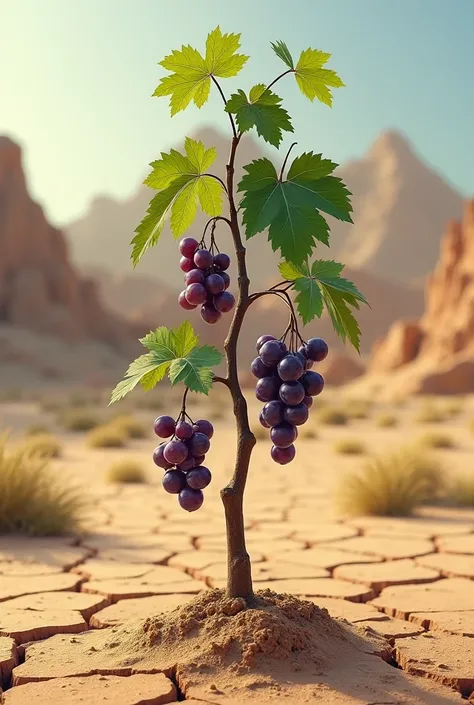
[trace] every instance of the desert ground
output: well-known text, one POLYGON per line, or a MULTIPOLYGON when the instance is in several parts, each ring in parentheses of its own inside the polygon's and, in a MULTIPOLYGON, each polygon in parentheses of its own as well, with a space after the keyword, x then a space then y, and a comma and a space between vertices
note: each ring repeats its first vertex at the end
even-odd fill
POLYGON ((361 397, 360 384, 351 402, 351 389, 327 389, 313 407, 310 420, 300 431, 295 462, 283 467, 272 462, 267 432, 256 423, 261 405, 247 391, 250 418, 259 438, 252 459, 245 499, 247 546, 252 560, 255 589, 299 596, 324 609, 359 640, 352 650, 334 647, 328 632, 327 660, 309 676, 292 670, 281 656, 274 671, 262 673, 257 665, 221 677, 197 657, 180 673, 172 657, 121 651, 120 639, 149 617, 180 608, 202 591, 226 586, 225 529, 219 491, 232 474, 235 440, 231 405, 225 390, 213 391, 209 399, 192 397, 187 411, 195 418, 209 418, 216 429, 206 461, 214 476, 201 510, 188 514, 161 487, 161 472, 150 459, 157 440, 152 431, 153 419, 161 413, 178 414, 179 398, 159 390, 150 394, 146 409, 128 400, 111 409, 97 395, 73 410, 72 394, 37 394, 35 399, 5 395, 0 407, 0 427, 11 430, 11 446, 19 445, 34 428, 55 435, 61 451, 49 461, 55 477, 68 486, 77 486, 88 500, 81 534, 55 537, 0 536, 0 669, 4 705, 79 704, 157 705, 185 700, 191 704, 256 702, 320 703, 348 705, 445 704, 474 698, 474 507, 460 507, 445 499, 418 507, 410 517, 351 516, 342 514, 337 499, 346 475, 358 470, 369 457, 399 450, 414 442, 433 446, 427 452, 439 462, 448 484, 457 477, 472 478, 474 398, 415 398, 388 403, 361 397), (66 431, 61 421, 65 409, 71 413, 87 413, 101 419, 113 413, 131 413, 143 426, 145 438, 127 439, 123 448, 91 448, 89 432, 66 431), (124 460, 135 460, 144 468, 145 481, 132 484, 109 481, 109 466, 124 460))

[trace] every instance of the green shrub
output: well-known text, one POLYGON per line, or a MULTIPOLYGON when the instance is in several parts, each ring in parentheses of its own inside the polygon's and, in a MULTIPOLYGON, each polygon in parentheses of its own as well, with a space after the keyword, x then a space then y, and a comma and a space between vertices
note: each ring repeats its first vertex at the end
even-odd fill
POLYGON ((90 448, 121 448, 125 447, 128 437, 125 431, 110 424, 102 425, 90 431, 87 437, 87 442, 90 448))
POLYGON ((38 536, 63 534, 79 529, 82 513, 85 507, 84 499, 77 489, 64 487, 58 480, 56 473, 51 472, 49 465, 49 458, 42 456, 30 448, 23 446, 11 452, 7 448, 7 440, 4 436, 0 441, 0 533, 19 533, 38 536))
POLYGON ((112 464, 108 469, 106 477, 107 481, 111 483, 131 484, 146 483, 147 481, 147 475, 141 463, 132 459, 125 459, 112 464))
POLYGON ((359 439, 355 438, 347 438, 338 440, 334 445, 334 451, 341 454, 358 455, 365 453, 365 446, 359 439))
POLYGON ((338 504, 344 513, 356 515, 407 516, 419 505, 438 498, 445 487, 443 468, 436 459, 413 446, 391 453, 367 460, 359 471, 347 474, 342 481, 337 495, 338 504))

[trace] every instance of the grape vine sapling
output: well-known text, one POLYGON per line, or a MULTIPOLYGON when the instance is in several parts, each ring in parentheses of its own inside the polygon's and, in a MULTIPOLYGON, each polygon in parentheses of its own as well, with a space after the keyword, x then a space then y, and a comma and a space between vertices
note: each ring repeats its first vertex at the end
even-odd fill
POLYGON ((211 478, 210 470, 202 464, 214 430, 207 420, 193 422, 190 436, 185 402, 188 391, 208 394, 214 381, 226 385, 232 397, 238 437, 234 475, 221 493, 225 513, 228 554, 227 595, 253 601, 250 557, 246 551, 243 511, 243 498, 255 437, 250 428, 246 401, 239 384, 237 346, 245 314, 254 301, 265 295, 277 296, 290 311, 290 322, 281 337, 267 333, 257 340, 257 357, 250 366, 257 380, 257 395, 265 404, 260 414, 260 423, 269 429, 274 444, 270 454, 276 463, 285 464, 294 460, 298 426, 306 421, 314 397, 322 391, 324 379, 310 367, 327 356, 327 344, 317 337, 305 342, 298 328, 297 314, 305 326, 326 309, 338 335, 359 350, 360 329, 351 309, 368 302, 352 283, 341 276, 344 266, 332 260, 311 259, 317 243, 329 244, 329 225, 323 214, 351 223, 350 191, 334 173, 337 164, 309 150, 287 162, 296 142, 288 148, 279 171, 268 157, 257 159, 243 167, 245 173, 237 185, 235 177, 236 156, 243 135, 253 128, 266 141, 279 149, 285 133, 293 133, 291 119, 273 88, 277 82, 292 74, 304 97, 332 106, 332 89, 344 86, 336 72, 324 67, 331 55, 316 49, 305 49, 295 64, 287 45, 280 40, 271 45, 275 55, 285 63, 285 70, 271 82, 254 85, 248 93, 240 89, 226 97, 219 80, 235 77, 249 58, 239 52, 240 34, 223 34, 218 27, 208 34, 204 55, 188 45, 170 53, 160 64, 169 74, 162 78, 154 96, 169 96, 172 116, 193 104, 200 109, 206 102, 213 86, 222 100, 232 133, 225 179, 211 172, 217 150, 186 136, 183 153, 173 149, 151 164, 152 170, 144 183, 156 191, 132 241, 132 262, 135 267, 147 251, 157 244, 168 216, 174 238, 180 238, 192 225, 199 205, 209 217, 201 237, 185 237, 179 244, 180 265, 186 284, 177 301, 186 312, 198 308, 205 323, 216 324, 231 310, 233 315, 224 345, 226 372, 222 377, 214 375, 213 368, 221 363, 223 357, 213 346, 201 345, 188 320, 175 330, 160 327, 140 340, 148 352, 133 362, 112 394, 111 403, 121 399, 139 384, 148 392, 168 373, 172 385, 182 382, 186 386, 179 418, 162 417, 154 423, 159 436, 168 440, 154 450, 153 461, 165 471, 163 482, 166 491, 178 494, 180 505, 189 512, 199 508, 211 478), (265 231, 273 251, 279 251, 282 281, 267 290, 251 293, 244 242, 265 231), (216 226, 229 228, 236 260, 238 299, 229 290, 229 256, 218 249, 216 226))

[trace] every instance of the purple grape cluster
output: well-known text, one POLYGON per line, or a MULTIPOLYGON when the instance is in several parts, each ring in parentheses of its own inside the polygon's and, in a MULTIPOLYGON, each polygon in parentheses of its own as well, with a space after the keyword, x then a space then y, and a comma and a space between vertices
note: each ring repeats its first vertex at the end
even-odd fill
POLYGON ((256 344, 258 355, 251 364, 251 372, 258 380, 256 387, 256 397, 265 404, 258 417, 263 427, 270 429, 270 437, 272 441, 271 456, 274 461, 282 465, 289 463, 294 459, 296 452, 294 442, 298 435, 298 427, 307 421, 314 397, 322 392, 324 385, 323 377, 318 373, 311 370, 314 362, 322 361, 328 355, 328 347, 324 340, 317 338, 312 338, 295 352, 289 351, 285 343, 271 335, 263 335, 258 339, 256 344))
POLYGON ((230 265, 230 257, 224 253, 213 254, 208 249, 200 248, 199 243, 193 238, 187 237, 180 241, 179 247, 181 255, 180 267, 185 274, 185 280, 186 288, 179 294, 178 301, 180 306, 186 310, 192 310, 201 305, 200 314, 205 323, 216 324, 223 314, 229 312, 235 307, 235 299, 232 293, 227 290, 230 284, 230 278, 226 271, 230 265))
POLYGON ((155 464, 165 470, 162 482, 164 489, 171 494, 177 494, 179 503, 182 508, 190 512, 195 511, 202 506, 204 498, 202 490, 210 484, 212 476, 209 469, 203 465, 214 431, 212 424, 208 420, 201 419, 195 422, 188 421, 181 415, 176 422, 171 416, 162 415, 154 421, 154 431, 158 437, 169 440, 160 444, 154 451, 153 458, 155 464))

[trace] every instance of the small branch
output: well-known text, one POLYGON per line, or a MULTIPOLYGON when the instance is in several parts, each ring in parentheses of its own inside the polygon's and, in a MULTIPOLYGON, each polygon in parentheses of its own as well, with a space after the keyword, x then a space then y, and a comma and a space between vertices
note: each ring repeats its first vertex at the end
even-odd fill
POLYGON ((213 379, 213 383, 221 383, 227 387, 230 391, 230 383, 227 377, 214 376, 213 379))
POLYGON ((267 86, 265 90, 268 90, 283 77, 291 73, 295 73, 295 69, 288 69, 288 70, 284 72, 281 74, 276 78, 267 86))
POLYGON ((294 146, 296 146, 297 142, 294 142, 290 147, 286 155, 283 163, 281 169, 279 177, 279 181, 282 181, 283 174, 289 155, 294 146))
POLYGON ((221 178, 216 175, 209 173, 205 173, 201 175, 203 176, 207 176, 212 178, 216 180, 220 183, 224 190, 227 195, 227 188, 225 183, 221 178))
POLYGON ((181 414, 179 415, 184 415, 186 412, 186 399, 189 391, 189 387, 186 387, 183 396, 182 401, 181 414))
MULTIPOLYGON (((298 338, 304 344, 304 340, 299 331, 298 324, 298 318, 294 308, 293 302, 286 290, 277 290, 274 288, 263 291, 254 293, 249 298, 249 305, 258 299, 266 295, 275 295, 285 302, 290 310, 293 327, 298 338)), ((288 329, 285 334, 288 332, 288 329)))
POLYGON ((202 236, 201 241, 204 240, 208 228, 212 223, 215 227, 215 225, 218 221, 222 221, 225 222, 231 229, 231 223, 229 219, 225 217, 221 216, 214 216, 209 219, 205 224, 202 236))
MULTIPOLYGON (((210 77, 216 86, 224 102, 225 106, 227 106, 227 101, 224 94, 222 89, 218 82, 212 74, 211 73, 210 77)), ((227 113, 229 116, 233 133, 234 139, 237 139, 238 137, 236 126, 233 118, 231 113, 227 113)))

